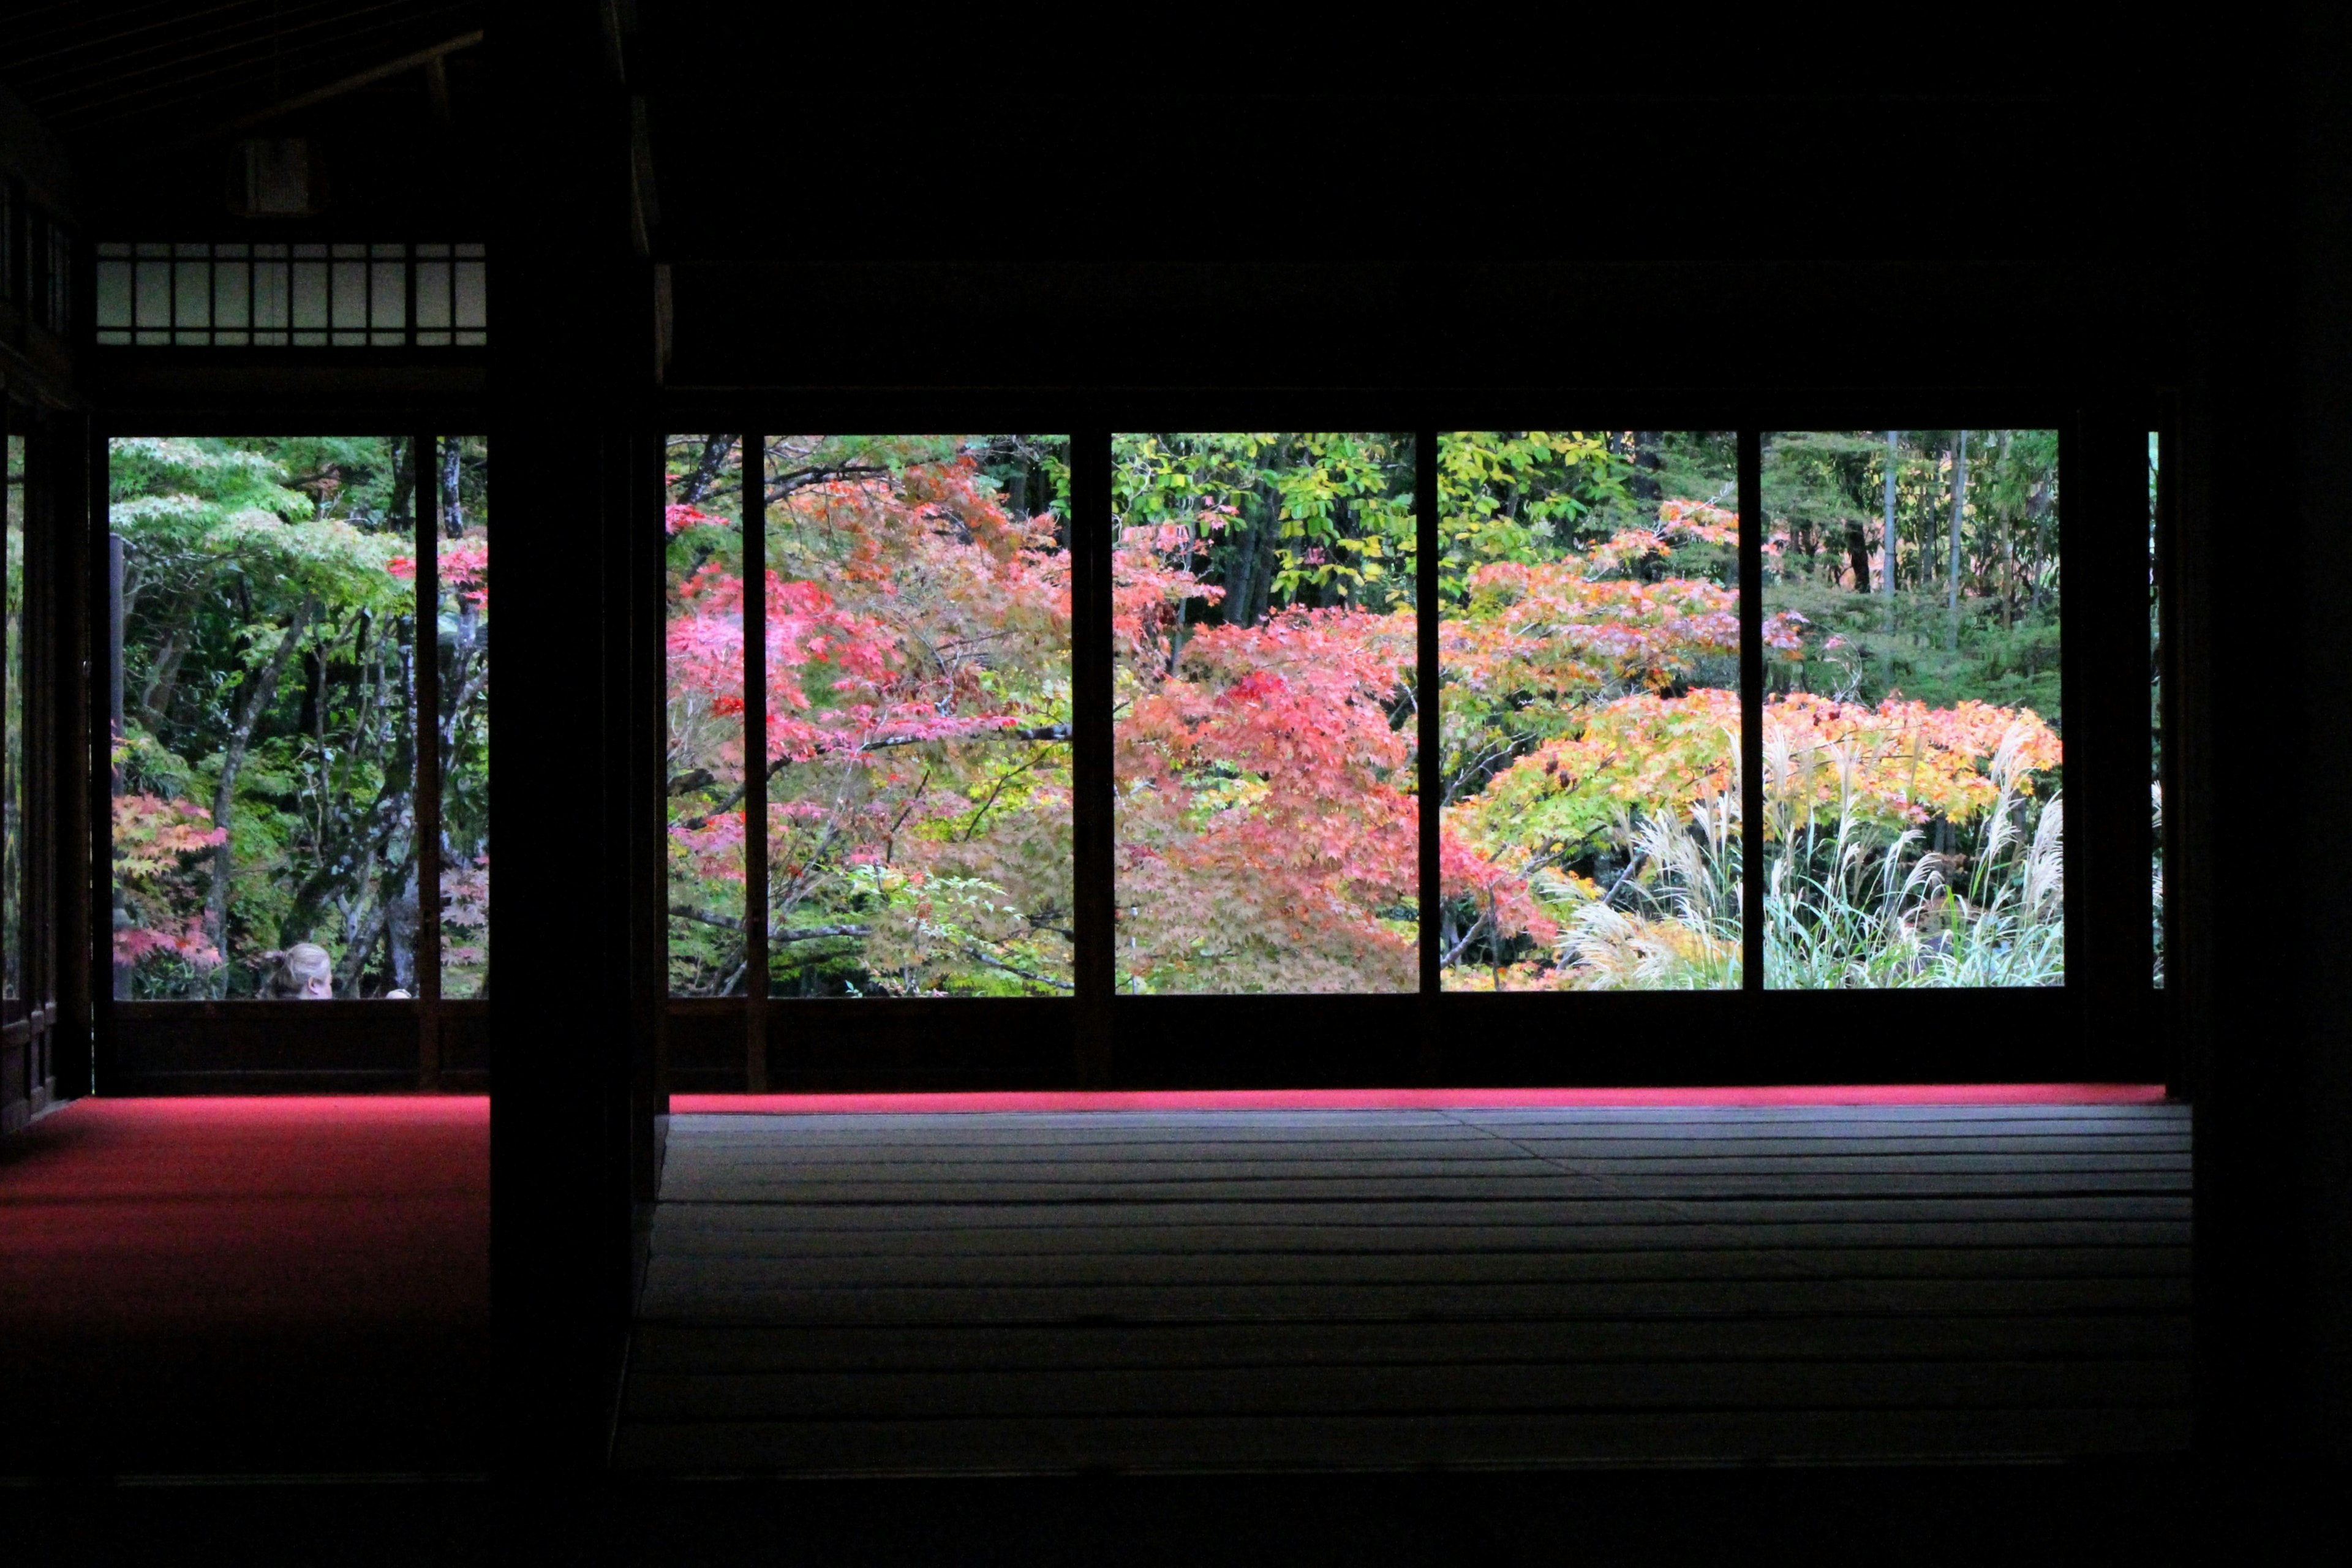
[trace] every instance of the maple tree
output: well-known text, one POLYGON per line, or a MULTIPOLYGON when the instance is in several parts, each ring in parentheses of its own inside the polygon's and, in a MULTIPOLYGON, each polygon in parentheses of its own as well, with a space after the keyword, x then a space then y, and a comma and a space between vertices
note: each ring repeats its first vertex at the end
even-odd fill
MULTIPOLYGON (((1636 433, 1471 432, 1440 437, 1440 954, 1449 989, 1737 984, 1741 947, 1736 516, 1728 442, 1636 433)), ((1395 507, 1410 475, 1393 463, 1383 486, 1364 482, 1364 454, 1404 451, 1402 437, 1123 437, 1118 574, 1120 978, 1129 990, 1409 989, 1417 984, 1412 552, 1395 507), (1236 531, 1279 563, 1355 567, 1291 579, 1300 591, 1232 606, 1236 531), (1251 473, 1239 454, 1300 470, 1251 473), (1350 526, 1370 544, 1335 550, 1350 526), (1296 494, 1318 509, 1292 518, 1296 494)), ((2057 809, 2037 797, 2060 761, 2055 733, 2032 712, 1966 700, 1947 710, 1894 698, 1865 709, 1799 691, 1765 705, 1767 843, 1773 854, 1777 971, 1811 984, 1935 983, 1956 920, 2009 951, 2019 921, 2032 925, 2036 965, 2055 963, 2057 809), (1856 898, 1875 910, 1864 959, 1787 961, 1856 898), (1919 833, 1983 826, 1986 849, 1965 878, 1958 854, 1920 855, 1919 833), (1855 868, 1900 871, 1892 895, 1857 885, 1855 868), (2013 897, 1994 873, 2032 886, 2013 897)), ((1799 666, 1822 639, 1803 614, 1775 610, 1761 629, 1774 663, 1799 666)))
MULTIPOLYGON (((1421 605, 1410 435, 1244 432, 1115 437, 1112 559, 1118 984, 1126 991, 1412 990, 1419 982, 1417 626, 1439 616, 1439 936, 1444 984, 1452 988, 1736 984, 1741 947, 1738 540, 1728 437, 1669 432, 1452 432, 1440 438, 1438 603, 1421 605)), ((740 441, 700 435, 671 440, 668 771, 672 986, 685 994, 740 992, 749 984, 745 805, 754 767, 767 793, 769 988, 780 994, 1058 994, 1071 989, 1070 569, 1066 443, 1040 437, 771 437, 764 455, 767 575, 748 604, 763 633, 765 734, 747 742, 740 441)), ((117 956, 142 994, 244 994, 264 950, 320 939, 347 995, 408 983, 415 920, 415 570, 397 442, 118 442, 113 525, 125 544, 125 711, 117 746, 117 956)), ((1978 694, 1907 697, 1887 681, 1879 602, 1830 574, 1800 518, 1765 540, 1767 952, 1773 984, 1999 983, 2063 974, 2062 754, 2055 729, 1989 663, 1978 694)), ((445 795, 440 922, 453 994, 487 969, 488 553, 477 446, 456 451, 431 643, 440 661, 445 795)), ((1969 577, 1960 649, 1940 681, 2034 617, 2054 617, 2054 564, 2007 573, 2021 531, 2054 527, 2031 441, 1976 432, 1981 508, 2022 521, 1954 530, 1979 578, 1996 540, 2014 626, 1969 577)), ((1807 462, 1853 454, 1790 441, 1807 462)))
MULTIPOLYGON (((765 454, 767 734, 759 752, 744 742, 741 459, 730 436, 673 438, 669 619, 672 982, 680 993, 727 994, 745 985, 745 769, 758 757, 769 784, 770 986, 778 994, 1055 994, 1070 989, 1069 573, 1063 447, 1033 437, 772 437, 765 454)), ((1116 982, 1126 992, 1411 990, 1418 985, 1417 556, 1411 437, 1394 433, 1234 433, 1116 436, 1112 553, 1116 982)), ((1738 530, 1727 437, 1635 432, 1470 432, 1440 440, 1440 921, 1444 984, 1460 989, 1735 984, 1740 960, 1738 530)), ((2044 963, 2054 914, 2056 733, 2033 713, 1971 700, 1937 708, 1895 696, 1868 705, 1796 689, 1765 707, 1773 954, 1814 984, 1936 983, 1956 920, 2033 924, 2044 963), (1867 963, 1827 956, 1832 894, 1870 905, 1867 963), (1921 851, 1923 831, 1990 834, 1989 856, 1921 851), (2029 849, 2041 855, 2031 893, 2003 891, 2029 849), (1855 882, 1856 868, 1897 877, 1890 897, 1855 882)), ((1824 640, 1810 616, 1776 609, 1762 628, 1774 665, 1800 669, 1824 640)))
POLYGON ((681 994, 736 993, 745 986, 746 768, 765 768, 771 989, 793 994, 1053 994, 1070 990, 1069 552, 1055 507, 1067 480, 1061 443, 1036 437, 771 437, 766 447, 765 738, 757 752, 745 740, 741 458, 733 437, 674 437, 670 546, 668 780, 672 987, 681 994))

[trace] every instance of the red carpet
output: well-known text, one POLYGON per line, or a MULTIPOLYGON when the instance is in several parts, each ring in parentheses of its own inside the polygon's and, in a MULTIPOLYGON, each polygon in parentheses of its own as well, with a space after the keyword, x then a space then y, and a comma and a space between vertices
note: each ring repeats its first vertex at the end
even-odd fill
POLYGON ((669 1106, 675 1113, 895 1113, 925 1112, 1487 1109, 1517 1107, 1580 1107, 2005 1105, 2155 1103, 2168 1097, 2161 1084, 2041 1084, 1793 1086, 1657 1089, 1422 1089, 1073 1091, 872 1094, 673 1094, 669 1106))
POLYGON ((472 1471, 487 1463, 489 1275, 488 1100, 478 1097, 291 1097, 263 1099, 89 1100, 69 1105, 0 1147, 0 1473, 472 1471))

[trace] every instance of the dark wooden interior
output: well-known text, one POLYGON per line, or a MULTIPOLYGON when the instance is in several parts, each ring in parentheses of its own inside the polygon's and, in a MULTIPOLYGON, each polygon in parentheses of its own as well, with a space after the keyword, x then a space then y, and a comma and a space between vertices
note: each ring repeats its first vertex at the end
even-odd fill
MULTIPOLYGON (((2352 533, 2341 522, 2352 485, 2352 21, 2301 0, 2208 14, 2009 7, 1952 18, 1625 16, 1471 46, 1468 14, 1337 36, 1131 19, 1171 36, 1129 43, 1060 22, 886 38, 887 21, 609 0, 492 8, 468 0, 175 8, 106 1, 12 16, 0 49, 0 173, 7 183, 0 420, 26 443, 25 994, 0 1005, 0 1134, 88 1096, 489 1091, 496 1471, 520 1487, 606 1474, 674 1091, 2126 1081, 2164 1083, 2195 1122, 2187 1468, 2126 1470, 2139 1499, 2205 1498, 2218 1516, 2352 1459, 2352 924, 2341 916, 2352 774, 2352 533), (1196 998, 1115 997, 1099 947, 1080 952, 1076 997, 999 1003, 669 1001, 663 952, 660 436, 683 429, 1109 430, 1365 420, 1405 429, 1647 420, 1671 428, 2038 423, 2064 432, 2069 562, 2069 984, 2049 993, 1196 998), (106 439, 121 434, 487 431, 498 451, 505 601, 496 714, 499 989, 491 1001, 320 1005, 117 1003, 109 981, 106 439), (498 304, 488 348, 102 347, 89 314, 99 243, 297 239, 484 240, 498 304), (2142 444, 2165 440, 2167 988, 2147 986, 2142 444), (252 218, 224 199, 226 147, 266 133, 324 149, 316 212, 252 218), (1556 80, 1551 61, 1622 53, 1606 92, 1556 80), (2011 199, 1970 204, 1955 188, 2002 170, 2011 199), (1927 361, 1888 352, 1927 331, 1948 349, 1927 361)), ((2016 1502, 2057 1518, 2080 1491, 1983 1476, 1919 1482, 1957 1513, 2016 1502)), ((1100 810, 1077 824, 1078 883, 1108 931, 1109 825, 1100 810)), ((1736 1511, 1764 1493, 1691 1481, 1691 1509, 1736 1511)), ((1108 509, 1108 478, 1080 466, 1076 507, 1108 509)), ((1080 736, 1077 770, 1108 773, 1108 736, 1080 736)), ((1141 1489, 1104 1518, 1181 1495, 1141 1489)))
POLYGON ((2097 1105, 1444 1110, 674 1117, 614 1456, 624 1469, 859 1475, 1109 1468, 1141 1472, 2021 1458, 2158 1457, 2186 1448, 2189 1418, 2188 1107, 2097 1105))

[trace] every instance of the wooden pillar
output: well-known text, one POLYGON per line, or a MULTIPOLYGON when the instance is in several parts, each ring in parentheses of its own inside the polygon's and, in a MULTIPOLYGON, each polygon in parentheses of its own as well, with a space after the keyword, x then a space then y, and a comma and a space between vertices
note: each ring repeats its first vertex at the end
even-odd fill
POLYGON ((2218 46, 2209 64, 2211 107, 2199 131, 2203 201, 2204 377, 2189 388, 2184 426, 2181 585, 2199 601, 2200 639, 2187 649, 2200 689, 2185 723, 2202 745, 2186 829, 2203 847, 2194 883, 2181 888, 2203 983, 2189 1068, 2198 1103, 2195 1283, 2199 1447, 2235 1481, 2275 1486, 2352 1448, 2344 1307, 2347 1265, 2345 1130, 2352 1110, 2344 1036, 2352 1023, 2352 931, 2341 911, 2352 852, 2337 827, 2352 800, 2352 732, 2337 719, 2352 698, 2352 629, 2344 604, 2352 545, 2343 517, 2344 447, 2352 415, 2344 287, 2352 258, 2341 203, 2352 175, 2339 106, 2344 18, 2315 5, 2218 46))
POLYGON ((59 413, 49 417, 40 445, 50 472, 39 523, 48 533, 48 591, 52 597, 49 710, 54 721, 48 735, 56 816, 51 840, 56 853, 53 912, 58 1017, 53 1033, 55 1095, 65 1100, 91 1092, 93 1082, 93 1017, 96 991, 111 978, 111 954, 103 893, 108 855, 104 794, 109 742, 91 700, 92 594, 104 586, 102 540, 105 495, 101 453, 87 416, 59 413))
POLYGON ((1117 1071, 1111 1002, 1116 982, 1116 830, 1111 804, 1114 785, 1114 690, 1111 619, 1115 535, 1109 432, 1097 426, 1070 431, 1070 531, 1072 567, 1073 762, 1074 993, 1076 1002, 1074 1068, 1077 1083, 1091 1088, 1109 1087, 1117 1071))
POLYGON ((593 5, 567 0, 514 15, 490 38, 502 115, 492 256, 500 279, 494 326, 493 430, 500 469, 499 677, 492 696, 492 837, 498 847, 497 973, 491 999, 494 1317, 506 1473, 516 1478, 581 1472, 601 1465, 630 1302, 628 731, 625 684, 628 643, 626 434, 649 321, 650 287, 631 288, 646 269, 627 248, 627 104, 593 5))
POLYGON ((418 1087, 425 1091, 440 1088, 442 972, 441 875, 443 773, 438 614, 440 600, 438 564, 443 501, 436 437, 423 432, 410 437, 409 458, 413 471, 415 618, 413 650, 416 868, 417 926, 413 948, 419 1026, 418 1087))
POLYGON ((2090 389, 2066 437, 2061 486, 2066 589, 2063 679, 2067 694, 2065 798, 2068 990, 2079 1008, 2095 1077, 2132 1080, 2162 1074, 2169 1065, 2155 1034, 2148 910, 2147 711, 2142 700, 2147 677, 2146 576, 2147 530, 2146 470, 2147 406, 2129 386, 2096 385, 2090 389))
POLYGON ((629 776, 626 852, 630 871, 631 1037, 629 1136, 632 1195, 637 1207, 633 1233, 642 1247, 656 1189, 667 1110, 667 1084, 663 1050, 667 980, 665 731, 667 721, 665 562, 667 537, 661 525, 667 489, 661 434, 639 431, 627 443, 628 513, 623 521, 627 576, 625 590, 629 608, 626 684, 629 776))

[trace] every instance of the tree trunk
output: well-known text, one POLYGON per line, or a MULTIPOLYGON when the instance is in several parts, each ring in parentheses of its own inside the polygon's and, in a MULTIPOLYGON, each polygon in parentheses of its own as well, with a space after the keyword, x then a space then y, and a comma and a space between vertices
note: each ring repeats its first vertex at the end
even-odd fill
POLYGON ((1947 651, 1957 651, 1958 626, 1958 596, 1962 524, 1967 500, 1968 480, 1968 432, 1964 429, 1958 432, 1955 443, 1953 498, 1948 537, 1947 651))
POLYGON ((142 723, 152 734, 159 732, 175 694, 179 671, 194 637, 192 621, 197 605, 198 591, 193 584, 175 603, 170 617, 170 626, 149 680, 140 698, 139 710, 142 723))
POLYGON ((1229 537, 1238 531, 1226 568, 1224 595, 1218 607, 1222 622, 1241 627, 1250 625, 1250 603, 1254 589, 1253 573, 1260 552, 1259 543, 1262 533, 1271 531, 1272 523, 1263 525, 1243 522, 1237 530, 1230 524, 1226 531, 1229 537))
POLYGON ((735 447, 737 437, 718 435, 709 437, 694 470, 680 484, 674 499, 679 504, 697 505, 714 481, 727 457, 735 447))
MULTIPOLYGON (((2006 631, 2013 627, 2016 594, 2016 563, 2014 532, 2004 519, 2000 524, 2004 560, 2001 595, 2003 626, 2006 631)), ((1999 447, 2000 471, 2006 472, 2011 439, 2011 432, 2005 431, 2000 434, 1999 447)))
MULTIPOLYGON (((390 864, 390 851, 404 828, 414 837, 417 716, 411 710, 406 723, 396 724, 387 750, 377 795, 362 814, 334 815, 332 829, 312 847, 310 870, 299 884, 280 927, 279 946, 308 939, 327 909, 341 896, 356 901, 346 908, 367 904, 377 883, 378 868, 390 864)), ((337 990, 342 993, 358 974, 382 931, 378 923, 352 928, 346 915, 344 957, 337 971, 337 990)), ((414 691, 403 660, 393 659, 389 668, 380 659, 373 687, 380 697, 386 689, 404 696, 414 691)), ((356 727, 363 736, 375 733, 377 705, 370 704, 356 727)), ((415 897, 407 889, 408 869, 395 872, 394 902, 415 897)), ((412 841, 404 864, 413 868, 418 854, 412 841)), ((329 788, 330 798, 341 798, 339 782, 329 788)), ((365 747, 365 742, 351 749, 355 762, 365 747)))
POLYGON ((2037 613, 2043 607, 2045 600, 2041 565, 2047 561, 2047 521, 2053 499, 2054 476, 2046 476, 2033 487, 2029 497, 2029 514, 2034 525, 2034 542, 2028 569, 2033 582, 2029 602, 2031 610, 2037 613))
POLYGON ((1250 615, 1244 624, 1255 626, 1264 622, 1271 613, 1271 584, 1276 571, 1280 524, 1278 512, 1259 536, 1256 552, 1257 561, 1253 574, 1255 582, 1250 615))
POLYGON ((420 993, 420 985, 415 965, 415 940, 421 918, 414 870, 390 915, 386 929, 386 945, 393 988, 407 991, 413 997, 420 993))
MULTIPOLYGON (((338 995, 356 996, 358 978, 377 944, 394 931, 404 910, 410 911, 410 929, 413 933, 415 901, 414 883, 416 860, 412 843, 412 852, 394 868, 393 879, 396 892, 392 899, 379 901, 362 922, 357 931, 349 932, 342 963, 335 976, 334 988, 338 995)), ((395 952, 391 959, 395 971, 401 959, 395 952)))
POLYGON ((414 490, 414 466, 408 459, 409 439, 395 436, 388 440, 388 453, 394 479, 394 489, 385 513, 386 521, 404 522, 410 519, 414 490))
POLYGON ((441 458, 442 521, 445 536, 453 540, 463 536, 464 519, 459 502, 460 442, 457 437, 447 437, 440 443, 441 458))
POLYGON ((1887 448, 1883 486, 1883 539, 1885 558, 1882 582, 1885 594, 1890 602, 1890 616, 1896 587, 1897 537, 1896 496, 1900 431, 1890 430, 1885 433, 1887 448))
MULTIPOLYGON (((271 702, 279 681, 304 629, 316 611, 316 601, 307 597, 298 605, 277 647, 264 666, 253 677, 224 748, 221 771, 215 788, 213 814, 214 826, 226 832, 231 827, 236 783, 257 726, 271 702)), ((212 992, 216 998, 224 994, 229 973, 229 948, 226 927, 233 866, 232 842, 226 836, 214 850, 211 883, 207 896, 205 919, 206 933, 222 961, 213 973, 212 992)))
POLYGON ((1659 475, 1664 464, 1660 448, 1664 433, 1656 431, 1636 431, 1633 433, 1633 471, 1628 483, 1629 493, 1647 510, 1654 510, 1663 497, 1662 483, 1659 475))

